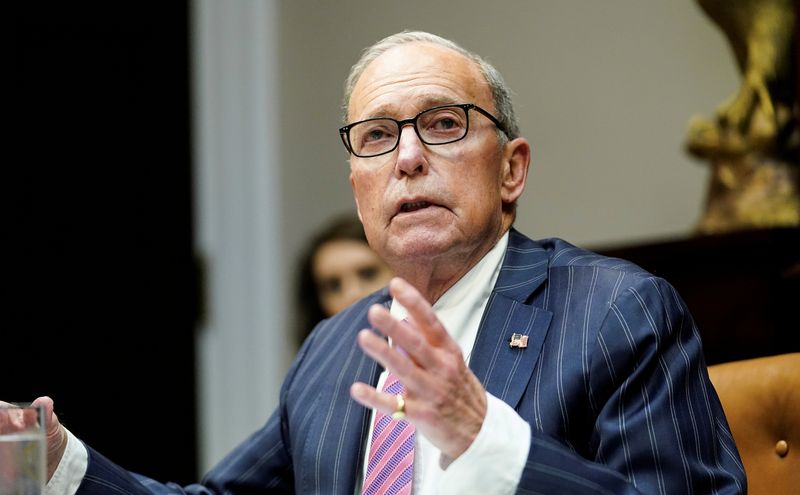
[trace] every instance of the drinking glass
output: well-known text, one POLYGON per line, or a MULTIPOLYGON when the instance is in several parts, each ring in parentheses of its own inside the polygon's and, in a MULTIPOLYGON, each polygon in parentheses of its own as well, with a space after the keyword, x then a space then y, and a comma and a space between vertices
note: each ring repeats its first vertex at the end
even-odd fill
POLYGON ((45 486, 46 458, 45 411, 43 407, 26 404, 18 404, 0 403, 0 495, 43 495, 45 486))

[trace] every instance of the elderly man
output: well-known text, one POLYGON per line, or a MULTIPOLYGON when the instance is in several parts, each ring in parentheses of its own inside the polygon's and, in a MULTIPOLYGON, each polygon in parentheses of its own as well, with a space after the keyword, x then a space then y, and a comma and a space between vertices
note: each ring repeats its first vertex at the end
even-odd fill
MULTIPOLYGON (((62 493, 282 493, 741 493, 746 485, 743 469, 716 394, 708 381, 697 331, 684 303, 668 283, 625 261, 601 257, 557 239, 534 241, 514 230, 515 206, 525 186, 531 147, 519 134, 508 91, 496 70, 481 58, 438 36, 408 31, 383 40, 368 49, 352 70, 346 86, 346 122, 339 132, 350 155, 350 181, 369 242, 398 275, 386 289, 365 298, 317 327, 301 349, 283 385, 280 405, 267 422, 196 485, 183 488, 157 483, 115 466, 60 427, 54 414, 50 430, 50 489, 62 493)), ((49 398, 38 399, 52 411, 49 398)))

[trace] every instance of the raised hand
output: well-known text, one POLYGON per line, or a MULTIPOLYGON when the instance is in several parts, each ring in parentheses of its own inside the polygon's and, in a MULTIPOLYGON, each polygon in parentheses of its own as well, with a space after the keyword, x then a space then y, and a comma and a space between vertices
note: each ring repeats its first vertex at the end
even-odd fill
MULTIPOLYGON (((408 310, 407 321, 398 321, 380 304, 370 308, 368 318, 372 326, 391 339, 394 347, 370 330, 360 331, 357 341, 363 351, 397 376, 405 387, 405 415, 446 457, 449 462, 462 454, 471 444, 481 429, 487 408, 485 390, 477 378, 466 365, 460 349, 437 318, 429 302, 412 286, 403 279, 395 278, 390 282, 389 289, 392 296, 408 310)), ((351 386, 351 397, 364 406, 378 409, 388 414, 395 412, 399 403, 395 396, 377 390, 368 384, 357 382, 351 386)))

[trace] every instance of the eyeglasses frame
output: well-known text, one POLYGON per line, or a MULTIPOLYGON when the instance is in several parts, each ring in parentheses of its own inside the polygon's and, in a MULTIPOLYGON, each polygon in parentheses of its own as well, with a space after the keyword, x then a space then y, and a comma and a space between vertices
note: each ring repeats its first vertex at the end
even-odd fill
POLYGON ((362 158, 371 158, 384 155, 393 152, 399 145, 401 129, 410 124, 414 130, 421 142, 427 145, 439 145, 450 144, 462 140, 467 136, 469 129, 469 110, 475 110, 486 117, 499 129, 508 137, 508 132, 503 124, 495 117, 490 113, 477 105, 470 103, 464 103, 462 104, 451 104, 435 106, 424 110, 411 118, 400 120, 389 117, 376 117, 355 122, 345 125, 339 129, 340 137, 347 151, 355 156, 362 158), (429 143, 421 136, 417 126, 417 121, 422 114, 435 110, 456 107, 463 109, 466 116, 466 126, 464 135, 459 138, 449 141, 438 143, 429 143), (350 144, 350 129, 355 126, 363 123, 376 120, 390 120, 396 123, 398 127, 398 136, 395 145, 390 149, 375 155, 360 155, 355 152, 350 144))

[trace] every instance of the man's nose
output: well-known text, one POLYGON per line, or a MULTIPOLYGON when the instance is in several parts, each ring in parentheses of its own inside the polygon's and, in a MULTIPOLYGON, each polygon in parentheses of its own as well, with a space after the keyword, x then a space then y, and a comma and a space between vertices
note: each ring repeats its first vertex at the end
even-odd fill
POLYGON ((420 173, 426 173, 428 166, 425 154, 426 146, 420 139, 412 125, 403 126, 400 132, 397 160, 395 168, 395 173, 399 179, 403 175, 414 175, 420 173))

